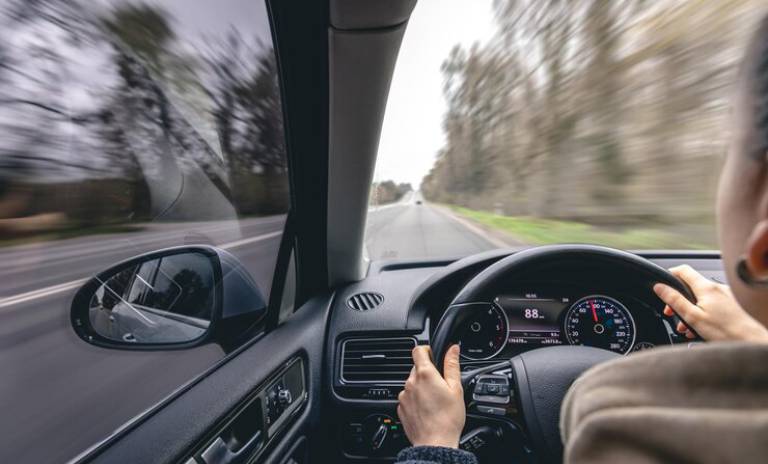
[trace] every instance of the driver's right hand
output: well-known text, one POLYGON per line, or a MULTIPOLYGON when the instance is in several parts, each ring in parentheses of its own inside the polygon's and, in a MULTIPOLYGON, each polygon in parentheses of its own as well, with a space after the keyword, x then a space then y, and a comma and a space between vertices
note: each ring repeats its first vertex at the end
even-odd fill
POLYGON ((398 397, 399 401, 397 412, 407 436, 413 446, 436 446, 457 448, 465 421, 465 408, 459 360, 459 345, 454 345, 446 352, 442 377, 431 360, 430 348, 426 346, 417 346, 412 352, 414 366, 403 390, 398 397))
MULTIPOLYGON (((768 343, 768 329, 750 315, 739 305, 728 286, 716 283, 708 279, 687 265, 671 268, 670 272, 688 285, 696 298, 697 303, 693 304, 675 289, 661 283, 654 285, 654 292, 667 305, 664 309, 665 316, 672 316, 676 313, 697 333, 706 341, 747 341, 768 343)), ((694 338, 694 333, 681 321, 675 329, 689 338, 694 338)))

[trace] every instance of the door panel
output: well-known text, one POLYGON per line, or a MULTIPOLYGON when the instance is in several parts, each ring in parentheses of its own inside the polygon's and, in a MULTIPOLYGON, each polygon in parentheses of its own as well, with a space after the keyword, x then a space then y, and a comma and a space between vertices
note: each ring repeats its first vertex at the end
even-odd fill
POLYGON ((318 422, 321 393, 321 375, 324 338, 317 335, 324 334, 331 300, 330 295, 313 299, 301 307, 289 321, 247 346, 208 375, 167 401, 161 409, 138 420, 126 431, 114 437, 101 450, 82 457, 86 460, 99 463, 129 462, 166 463, 185 462, 193 452, 209 442, 237 409, 244 406, 267 380, 294 358, 299 357, 305 362, 307 401, 275 440, 271 441, 260 456, 258 461, 277 462, 289 456, 290 446, 318 422))

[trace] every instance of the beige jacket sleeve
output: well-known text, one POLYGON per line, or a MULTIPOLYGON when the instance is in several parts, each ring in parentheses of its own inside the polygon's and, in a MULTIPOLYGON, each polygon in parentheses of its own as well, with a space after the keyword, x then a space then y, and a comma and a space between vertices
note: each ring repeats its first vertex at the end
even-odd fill
POLYGON ((563 402, 560 426, 565 449, 565 463, 621 463, 625 464, 656 463, 735 463, 768 462, 768 346, 742 343, 713 343, 689 348, 685 347, 663 348, 633 355, 593 368, 574 383, 563 402))

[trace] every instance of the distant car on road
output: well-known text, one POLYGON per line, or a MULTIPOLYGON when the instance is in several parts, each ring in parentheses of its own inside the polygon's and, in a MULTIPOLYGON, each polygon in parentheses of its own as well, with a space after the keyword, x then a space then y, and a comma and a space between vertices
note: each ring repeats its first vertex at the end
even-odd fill
POLYGON ((422 204, 422 200, 416 200, 415 204, 417 205, 421 205, 422 204))

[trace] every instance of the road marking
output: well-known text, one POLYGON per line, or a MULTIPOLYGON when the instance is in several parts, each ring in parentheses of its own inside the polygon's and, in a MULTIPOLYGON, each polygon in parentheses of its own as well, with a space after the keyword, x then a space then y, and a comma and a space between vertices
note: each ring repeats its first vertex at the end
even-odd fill
POLYGON ((467 220, 440 206, 433 206, 434 210, 451 219, 463 226, 475 234, 479 236, 498 248, 508 248, 511 246, 502 240, 494 237, 479 227, 476 226, 467 220))
POLYGON ((283 232, 282 230, 274 232, 254 237, 244 239, 227 243, 218 247, 226 250, 242 246, 248 244, 269 239, 274 237, 281 236, 283 232))
POLYGON ((10 306, 40 298, 65 291, 79 286, 85 283, 89 279, 78 279, 80 280, 73 281, 24 293, 0 299, 0 308, 10 306))
MULTIPOLYGON (((90 279, 84 278, 52 286, 23 293, 0 299, 0 308, 3 308, 45 297, 66 291, 80 286, 90 279)), ((274 232, 231 242, 220 245, 217 247, 226 250, 269 239, 282 235, 283 230, 274 232)))

